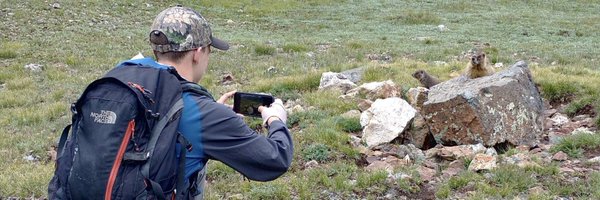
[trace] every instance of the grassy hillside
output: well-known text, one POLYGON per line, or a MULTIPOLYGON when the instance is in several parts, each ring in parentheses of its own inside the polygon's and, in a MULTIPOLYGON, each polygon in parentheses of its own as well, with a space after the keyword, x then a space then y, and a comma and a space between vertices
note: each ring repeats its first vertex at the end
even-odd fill
MULTIPOLYGON (((343 199, 382 196, 389 188, 401 188, 408 193, 415 193, 419 180, 386 185, 386 174, 381 172, 366 172, 355 163, 360 154, 348 144, 348 133, 360 131, 357 127, 358 119, 341 119, 340 114, 357 107, 353 102, 339 102, 335 94, 317 91, 321 72, 366 67, 365 82, 391 79, 406 89, 419 83, 409 75, 416 69, 424 69, 446 81, 454 71, 460 73, 466 63, 465 54, 475 48, 483 48, 490 56, 492 62, 507 66, 519 60, 528 61, 545 97, 552 102, 572 101, 567 110, 574 114, 587 105, 600 108, 598 90, 600 86, 600 14, 600 3, 594 0, 562 1, 558 0, 496 1, 394 1, 390 0, 344 1, 323 0, 283 1, 228 0, 224 1, 180 1, 184 5, 200 11, 212 23, 214 35, 230 42, 233 48, 228 52, 213 51, 208 75, 200 82, 217 96, 229 90, 269 92, 286 100, 299 99, 305 107, 313 106, 319 109, 294 114, 289 117, 294 126, 295 158, 292 169, 280 179, 266 183, 244 181, 239 174, 221 163, 211 162, 207 199, 232 198, 339 198, 343 199), (322 166, 304 171, 303 164, 310 159, 318 159, 322 166), (225 86, 220 84, 223 74, 232 74, 237 84, 225 86), (349 178, 357 181, 353 184, 347 183, 349 178), (437 65, 438 60, 448 64, 437 65)), ((60 132, 70 119, 69 104, 75 100, 87 84, 102 75, 120 61, 137 54, 151 55, 147 41, 150 24, 157 13, 179 1, 144 2, 127 0, 112 3, 103 1, 61 1, 55 2, 2 0, 0 6, 0 127, 0 196, 43 197, 54 166, 47 153, 55 143, 60 132), (35 73, 23 67, 28 64, 40 64, 44 70, 35 73)), ((589 197, 589 190, 600 185, 600 175, 595 174, 595 179, 572 195, 589 197)), ((553 175, 553 172, 498 170, 510 177, 533 174, 553 175)))

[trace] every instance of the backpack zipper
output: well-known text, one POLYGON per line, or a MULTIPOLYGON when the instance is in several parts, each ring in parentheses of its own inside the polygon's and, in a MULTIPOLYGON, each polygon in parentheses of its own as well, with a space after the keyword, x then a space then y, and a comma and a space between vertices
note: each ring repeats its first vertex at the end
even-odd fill
POLYGON ((115 180, 119 170, 123 156, 127 147, 127 145, 133 134, 135 127, 135 120, 131 120, 128 125, 127 129, 118 151, 112 168, 109 177, 105 193, 105 200, 110 200, 111 198, 113 188, 115 180))

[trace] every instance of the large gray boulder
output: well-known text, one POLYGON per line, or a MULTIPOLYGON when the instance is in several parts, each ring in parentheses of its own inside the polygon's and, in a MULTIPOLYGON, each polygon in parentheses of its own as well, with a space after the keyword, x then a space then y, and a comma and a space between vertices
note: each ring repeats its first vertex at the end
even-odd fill
POLYGON ((505 142, 515 145, 533 145, 539 142, 543 129, 543 103, 538 90, 533 82, 529 68, 525 62, 521 61, 507 69, 489 76, 473 79, 469 79, 463 76, 443 82, 431 88, 428 95, 428 99, 423 105, 422 112, 436 141, 446 145, 483 143, 486 147, 505 142))

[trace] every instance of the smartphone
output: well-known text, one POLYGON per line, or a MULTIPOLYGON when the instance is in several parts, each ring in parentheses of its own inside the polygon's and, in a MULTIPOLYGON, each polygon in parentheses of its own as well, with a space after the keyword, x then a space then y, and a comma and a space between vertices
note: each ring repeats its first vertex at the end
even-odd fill
POLYGON ((258 111, 258 107, 262 105, 263 106, 268 106, 274 102, 274 97, 270 95, 253 93, 236 92, 234 95, 234 109, 233 107, 234 112, 247 116, 257 117, 261 117, 261 113, 258 111))

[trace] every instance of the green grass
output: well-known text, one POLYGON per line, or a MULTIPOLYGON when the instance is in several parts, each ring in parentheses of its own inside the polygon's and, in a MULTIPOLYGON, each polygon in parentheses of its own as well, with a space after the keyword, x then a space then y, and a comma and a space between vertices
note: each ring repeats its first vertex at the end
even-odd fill
MULTIPOLYGON (((349 143, 349 133, 360 133, 358 120, 339 117, 342 113, 357 108, 356 102, 339 100, 336 93, 317 91, 321 73, 363 67, 366 71, 360 84, 375 81, 393 80, 403 91, 419 84, 410 74, 420 68, 442 80, 449 80, 452 73, 461 73, 467 61, 462 57, 470 49, 483 47, 493 62, 501 62, 508 66, 518 60, 530 62, 534 80, 540 85, 543 96, 549 100, 569 102, 566 111, 572 115, 590 106, 599 112, 600 58, 599 16, 600 4, 593 0, 565 1, 552 0, 500 1, 349 1, 318 0, 214 1, 188 2, 169 1, 147 2, 132 0, 113 2, 100 1, 80 2, 60 1, 61 9, 52 9, 46 1, 0 0, 0 74, 0 111, 0 198, 17 197, 45 197, 47 184, 54 168, 46 153, 56 141, 62 128, 70 122, 69 104, 76 100, 88 83, 104 74, 116 64, 140 52, 147 56, 152 55, 146 39, 151 21, 163 8, 180 3, 198 10, 211 22, 214 35, 231 43, 232 48, 228 52, 212 51, 208 73, 200 83, 216 95, 232 90, 270 93, 287 101, 300 99, 306 111, 291 114, 288 119, 296 146, 292 170, 274 182, 262 183, 244 181, 238 173, 222 163, 210 162, 208 174, 210 183, 207 188, 206 199, 249 198, 347 199, 356 198, 372 199, 383 196, 389 188, 409 193, 419 192, 420 181, 414 179, 393 183, 386 182, 385 172, 365 172, 356 162, 360 155, 349 143), (302 170, 303 161, 312 156, 323 161, 314 169, 302 170), (222 74, 232 74, 239 85, 225 86, 220 84, 222 74), (37 73, 30 72, 23 67, 32 63, 44 65, 44 71, 37 73), (385 55, 392 57, 391 61, 370 61, 368 55, 385 55), (22 160, 28 153, 40 158, 40 162, 29 162, 22 160), (442 24, 449 29, 440 33, 436 27, 442 24), (445 61, 446 65, 436 66, 433 61, 445 61)), ((555 166, 520 171, 507 169, 493 171, 493 180, 483 180, 474 175, 462 175, 443 183, 436 193, 439 198, 450 197, 469 180, 477 182, 474 198, 515 196, 532 185, 520 176, 549 177, 541 183, 554 194, 565 194, 583 198, 598 199, 598 173, 576 184, 561 188, 555 166)), ((598 147, 597 138, 567 138, 554 148, 576 156, 588 149, 598 147)), ((252 126, 258 126, 258 121, 250 121, 252 126)))
POLYGON ((557 151, 562 151, 571 157, 578 158, 582 156, 586 149, 595 149, 600 148, 600 134, 591 134, 582 133, 578 134, 567 136, 561 139, 559 143, 555 145, 549 150, 554 153, 559 152, 557 151))

